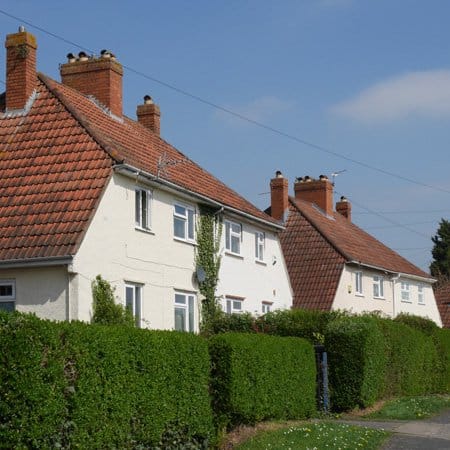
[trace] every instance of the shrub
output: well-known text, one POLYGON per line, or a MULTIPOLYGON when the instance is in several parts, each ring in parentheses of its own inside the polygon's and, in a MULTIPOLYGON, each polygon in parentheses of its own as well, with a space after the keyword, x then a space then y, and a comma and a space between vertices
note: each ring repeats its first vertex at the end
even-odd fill
POLYGON ((254 323, 255 319, 253 317, 250 313, 234 314, 227 314, 222 311, 217 311, 215 315, 211 320, 209 329, 212 334, 216 334, 230 332, 236 332, 251 333, 255 331, 254 323))
POLYGON ((46 322, 31 316, 2 314, 0 318, 0 342, 2 350, 0 372, 0 446, 10 448, 154 448, 165 443, 172 437, 205 446, 214 437, 213 420, 209 394, 209 358, 207 342, 200 337, 192 334, 164 331, 149 331, 130 327, 46 322))
POLYGON ((210 338, 210 351, 212 363, 212 387, 216 417, 219 427, 241 423, 253 423, 267 418, 286 419, 303 418, 311 415, 315 409, 315 363, 313 347, 307 341, 296 338, 284 338, 253 334, 227 333, 210 338))
POLYGON ((432 337, 437 351, 439 364, 436 371, 437 372, 436 391, 443 393, 450 393, 450 330, 438 328, 433 332, 432 337))
POLYGON ((92 323, 108 325, 125 325, 134 326, 134 319, 131 311, 115 301, 114 290, 110 284, 99 275, 96 278, 92 283, 93 307, 93 312, 92 323))
POLYGON ((394 322, 397 322, 405 324, 429 336, 433 334, 435 330, 439 328, 434 321, 430 319, 418 316, 405 313, 402 313, 395 317, 394 322))
POLYGON ((373 404, 378 398, 383 389, 383 385, 386 362, 383 336, 376 323, 376 319, 372 317, 352 317, 341 317, 329 323, 325 331, 325 346, 328 352, 331 403, 334 409, 339 410, 351 409, 357 406, 367 407, 373 404))

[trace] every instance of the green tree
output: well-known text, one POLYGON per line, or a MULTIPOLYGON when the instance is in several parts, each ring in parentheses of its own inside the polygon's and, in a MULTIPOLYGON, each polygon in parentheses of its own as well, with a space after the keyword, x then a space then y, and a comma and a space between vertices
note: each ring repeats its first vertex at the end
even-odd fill
POLYGON ((95 279, 92 283, 93 305, 93 316, 91 322, 93 323, 109 325, 123 325, 134 326, 134 319, 132 313, 121 305, 115 302, 114 289, 109 282, 103 279, 100 274, 95 279))
POLYGON ((432 253, 433 260, 430 266, 431 275, 442 280, 442 278, 448 279, 450 276, 450 222, 444 219, 441 219, 436 235, 432 237, 433 246, 432 253))

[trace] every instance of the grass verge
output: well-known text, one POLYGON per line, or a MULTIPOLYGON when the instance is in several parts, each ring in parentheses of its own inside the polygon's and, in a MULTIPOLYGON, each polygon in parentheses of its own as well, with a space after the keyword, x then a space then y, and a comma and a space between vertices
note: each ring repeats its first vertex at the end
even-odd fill
POLYGON ((383 431, 348 425, 335 423, 310 423, 286 428, 273 431, 268 431, 258 434, 235 448, 239 450, 276 450, 280 449, 303 450, 333 449, 348 450, 353 450, 357 449, 366 450, 378 449, 389 433, 383 431))
POLYGON ((395 419, 402 420, 410 420, 423 419, 431 416, 446 408, 450 408, 450 396, 434 395, 432 396, 405 397, 386 402, 380 410, 365 416, 365 418, 382 419, 386 419, 391 420, 395 419))

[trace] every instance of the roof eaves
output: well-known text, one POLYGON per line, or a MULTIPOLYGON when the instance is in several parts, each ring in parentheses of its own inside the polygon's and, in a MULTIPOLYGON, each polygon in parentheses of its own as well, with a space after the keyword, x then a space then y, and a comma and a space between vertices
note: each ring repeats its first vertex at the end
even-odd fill
POLYGON ((70 256, 44 257, 30 258, 20 259, 6 260, 0 261, 0 268, 3 269, 15 268, 28 267, 42 267, 63 265, 67 265, 71 264, 73 260, 73 256, 69 255, 70 256))

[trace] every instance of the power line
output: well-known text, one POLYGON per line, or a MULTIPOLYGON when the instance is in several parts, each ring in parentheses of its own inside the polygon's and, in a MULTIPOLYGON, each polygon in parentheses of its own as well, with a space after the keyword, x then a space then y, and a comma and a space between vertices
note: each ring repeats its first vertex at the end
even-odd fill
MULTIPOLYGON (((414 211, 415 210, 409 211, 379 211, 376 213, 381 214, 423 214, 444 213, 450 214, 450 207, 449 209, 441 210, 427 210, 429 211, 424 210, 414 211)), ((375 212, 363 211, 361 212, 355 212, 351 214, 375 214, 375 212)))
MULTIPOLYGON (((198 96, 154 77, 146 74, 129 66, 122 64, 124 68, 133 73, 190 98, 244 121, 293 141, 352 163, 373 171, 414 184, 434 190, 450 194, 450 190, 430 185, 384 169, 380 168, 342 154, 335 151, 308 141, 301 138, 245 116, 232 110, 198 96)), ((88 48, 47 30, 19 17, 0 9, 0 14, 18 21, 57 39, 83 50, 93 53, 95 52, 88 48)))
MULTIPOLYGON (((383 229, 399 227, 399 225, 386 225, 384 226, 378 226, 366 227, 364 228, 368 230, 371 229, 383 229)), ((418 222, 406 224, 402 224, 402 226, 411 226, 427 224, 432 224, 437 222, 435 221, 428 221, 424 222, 418 222)))

